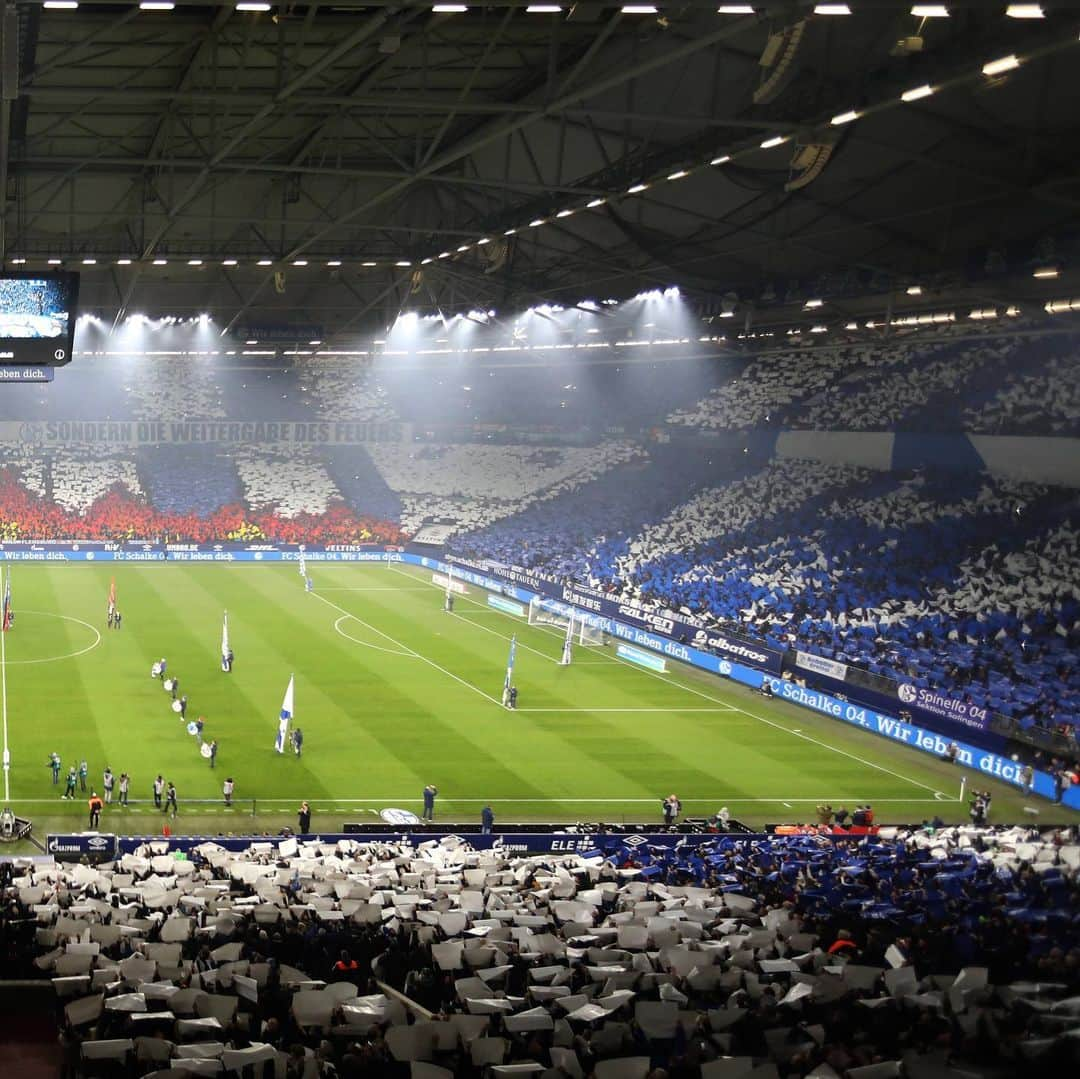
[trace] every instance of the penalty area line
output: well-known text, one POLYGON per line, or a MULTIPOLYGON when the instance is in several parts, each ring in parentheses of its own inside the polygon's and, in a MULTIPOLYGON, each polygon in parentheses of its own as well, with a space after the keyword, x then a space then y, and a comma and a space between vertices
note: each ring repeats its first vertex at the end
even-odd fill
POLYGON ((407 645, 334 603, 313 590, 310 594, 320 601, 341 613, 353 619, 359 624, 377 634, 404 651, 410 656, 418 659, 494 704, 502 710, 503 706, 499 700, 418 652, 407 645))

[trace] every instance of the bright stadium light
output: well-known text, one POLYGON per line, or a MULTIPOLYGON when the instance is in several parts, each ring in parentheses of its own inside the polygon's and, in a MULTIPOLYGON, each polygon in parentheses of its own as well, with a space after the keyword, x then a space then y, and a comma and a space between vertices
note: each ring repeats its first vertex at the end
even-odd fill
POLYGON ((561 13, 562 9, 561 5, 541 4, 534 4, 526 7, 526 12, 536 14, 550 14, 561 13))
POLYGON ((293 260, 292 265, 295 267, 304 267, 308 265, 308 260, 301 259, 293 260))
POLYGON ((745 4, 727 4, 725 5, 720 5, 717 10, 719 14, 742 15, 753 15, 755 12, 752 6, 745 4))
POLYGON ((930 18, 949 17, 949 12, 947 6, 943 4, 914 4, 911 9, 911 14, 916 17, 923 18, 930 18))
POLYGON ((675 181, 686 177, 690 174, 688 170, 680 169, 670 174, 665 178, 669 181, 675 181))
POLYGON ((270 259, 264 259, 266 258, 258 260, 257 266, 263 267, 267 267, 273 265, 273 261, 270 259))
POLYGON ((587 208, 597 208, 605 205, 606 199, 598 196, 587 203, 587 208))
POLYGON ((851 11, 850 6, 846 3, 818 3, 814 9, 814 13, 820 15, 850 15, 851 11))
POLYGON ((48 261, 48 265, 62 265, 63 260, 58 258, 49 258, 48 261))
POLYGON ((176 4, 168 0, 142 0, 139 4, 140 10, 147 11, 156 11, 165 12, 174 10, 176 4))
POLYGON ((251 12, 256 13, 269 12, 271 9, 271 4, 262 2, 252 2, 252 0, 243 0, 235 5, 235 10, 239 12, 251 12))
POLYGON ((782 144, 786 141, 786 136, 774 136, 765 140, 760 143, 760 148, 765 149, 773 148, 782 144))
POLYGON ((837 126, 849 123, 859 118, 860 114, 855 110, 849 110, 833 117, 830 121, 830 125, 837 126))
POLYGON ((647 190, 649 186, 648 184, 639 182, 631 186, 627 191, 628 194, 637 194, 647 190))
POLYGON ((718 166, 727 163, 731 161, 731 155, 721 155, 721 156, 714 158, 709 162, 711 166, 718 166))
POLYGON ((1015 55, 1010 55, 985 64, 982 69, 982 73, 989 77, 995 76, 1017 68, 1020 62, 1015 55))
POLYGON ((157 258, 152 261, 152 265, 157 266, 163 266, 167 265, 167 259, 161 258, 157 258))
POLYGON ((928 84, 926 84, 904 91, 901 95, 901 100, 905 103, 915 101, 930 96, 935 92, 933 87, 928 84))
POLYGON ((238 265, 238 260, 234 259, 225 259, 222 261, 222 265, 231 267, 238 265))
POLYGON ((56 10, 73 10, 79 7, 77 0, 45 0, 43 7, 47 9, 56 10))
MULTIPOLYGON (((128 258, 117 258, 117 265, 123 266, 132 265, 132 259, 128 258)), ((20 261, 25 261, 23 260, 17 260, 20 261)))
POLYGON ((1007 17, 1018 19, 1040 19, 1044 18, 1044 12, 1041 5, 1037 3, 1014 3, 1008 5, 1005 13, 1007 17))

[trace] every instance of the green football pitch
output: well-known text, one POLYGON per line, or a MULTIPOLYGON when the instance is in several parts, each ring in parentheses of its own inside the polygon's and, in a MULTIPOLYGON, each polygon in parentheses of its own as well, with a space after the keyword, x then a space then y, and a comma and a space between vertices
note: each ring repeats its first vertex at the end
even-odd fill
MULTIPOLYGON (((345 821, 375 822, 386 806, 420 811, 422 787, 431 781, 439 788, 437 819, 474 822, 487 802, 499 821, 659 821, 661 797, 676 792, 687 815, 707 816, 726 804, 734 817, 753 824, 813 820, 815 804, 874 803, 880 821, 916 822, 937 814, 952 822, 967 819, 959 770, 924 754, 680 666, 662 675, 627 664, 605 646, 577 647, 570 667, 560 666, 561 633, 491 609, 475 588, 448 615, 429 572, 397 565, 314 564, 314 593, 307 594, 294 565, 127 565, 15 564, 12 575, 15 625, 5 636, 6 737, 11 756, 9 805, 35 822, 35 833, 86 827, 86 793, 64 802, 46 763, 54 750, 67 765, 87 759, 91 785, 100 791, 103 767, 132 776, 130 807, 107 806, 101 829, 140 834, 159 833, 164 822, 152 803, 152 781, 158 773, 177 786, 180 811, 172 830, 199 834, 263 832, 293 824, 300 799, 312 802, 314 829, 338 830, 345 821), (205 716, 204 738, 220 742, 213 770, 149 669, 162 656, 188 698, 188 719, 205 716), (295 675, 295 719, 306 735, 302 757, 274 752, 278 714, 289 675, 295 675), (500 698, 511 635, 517 633, 518 710, 503 709, 500 698), (221 615, 227 609, 236 662, 231 675, 219 670, 221 615), (105 628, 110 578, 116 579, 122 630, 105 628), (234 806, 224 809, 220 785, 227 776, 235 780, 234 806)), ((1015 788, 967 773, 969 782, 994 791, 993 820, 1065 820, 1071 812, 1042 802, 1038 819, 1026 816, 1015 788)))

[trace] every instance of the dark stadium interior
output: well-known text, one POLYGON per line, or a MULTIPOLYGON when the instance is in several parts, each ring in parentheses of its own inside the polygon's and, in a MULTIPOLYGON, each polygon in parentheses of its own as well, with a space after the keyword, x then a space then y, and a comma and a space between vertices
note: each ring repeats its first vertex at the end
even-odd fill
POLYGON ((452 1079, 1004 1079, 1077 1074, 1080 1045, 1080 1, 757 0, 635 4, 377 0, 0 0, 0 684, 4 796, 0 816, 0 1060, 10 1076, 452 1079), (145 774, 114 803, 107 755, 126 743, 145 774), (180 726, 143 727, 149 663, 180 726), (264 741, 235 744, 264 703, 253 669, 274 671, 264 741), (428 783, 399 809, 375 772, 428 783), (147 786, 158 766, 182 782, 181 811, 147 786), (212 610, 209 681, 182 650, 205 648, 201 611, 212 610), (224 754, 207 800, 187 777, 215 767, 220 730, 224 754), (231 700, 245 715, 212 714, 203 739, 203 700, 231 700), (303 647, 326 654, 319 687, 303 647), (98 754, 77 766, 87 730, 98 754))

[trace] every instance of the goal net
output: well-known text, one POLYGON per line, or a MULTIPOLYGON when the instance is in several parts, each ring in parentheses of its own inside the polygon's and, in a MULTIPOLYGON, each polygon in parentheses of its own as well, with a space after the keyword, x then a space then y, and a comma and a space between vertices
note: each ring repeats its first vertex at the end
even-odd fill
POLYGON ((604 644, 604 632, 598 627, 590 624, 585 616, 573 613, 571 608, 552 600, 534 598, 529 604, 528 621, 530 625, 557 627, 565 635, 569 629, 573 641, 585 646, 597 646, 604 644), (573 628, 569 626, 573 617, 573 628))

